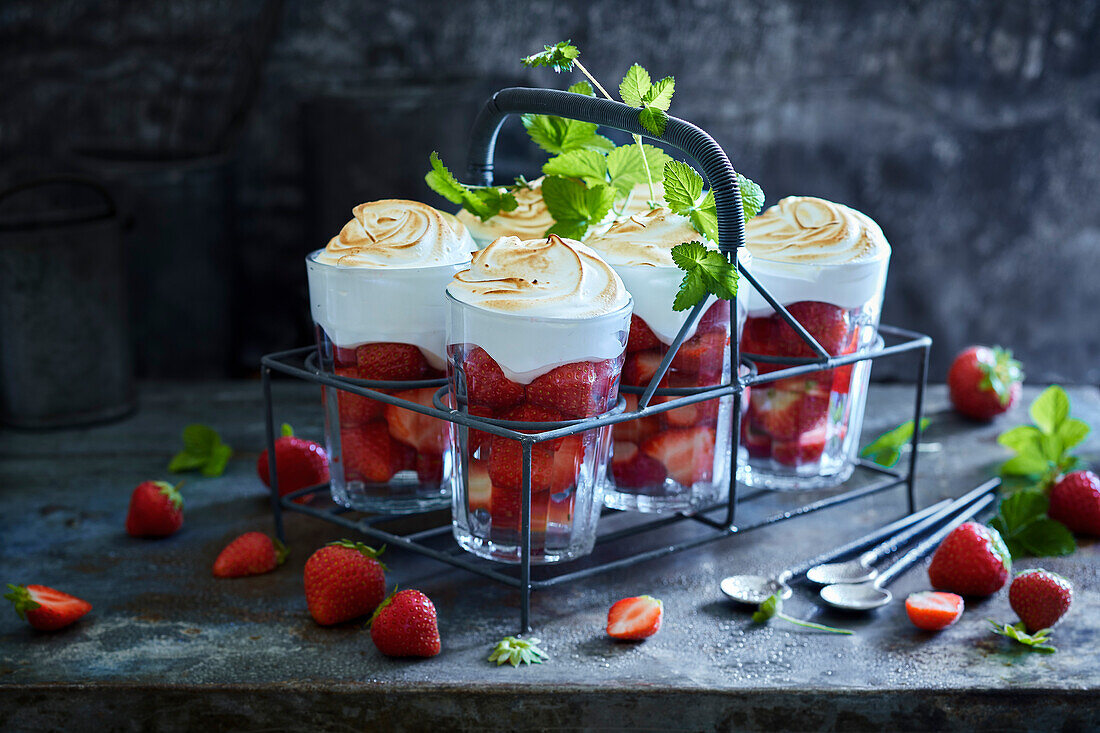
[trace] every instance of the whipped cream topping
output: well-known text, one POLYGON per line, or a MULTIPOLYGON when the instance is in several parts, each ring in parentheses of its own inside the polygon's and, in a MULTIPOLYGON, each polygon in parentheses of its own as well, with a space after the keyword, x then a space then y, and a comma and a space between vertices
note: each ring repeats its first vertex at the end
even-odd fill
POLYGON ((529 182, 529 188, 520 188, 513 193, 517 201, 517 208, 509 212, 502 212, 486 221, 482 220, 464 209, 458 212, 457 217, 482 247, 502 236, 513 236, 523 239, 534 239, 546 236, 546 231, 555 223, 542 197, 541 186, 544 176, 529 182))
POLYGON ((663 207, 650 210, 647 206, 644 211, 637 212, 611 226, 608 231, 589 240, 587 244, 613 266, 634 266, 675 267, 670 251, 679 244, 696 240, 715 247, 692 227, 687 217, 675 214, 663 207))
POLYGON ((511 236, 501 237, 475 255, 469 268, 458 273, 447 290, 456 299, 485 309, 530 316, 564 318, 590 318, 619 310, 629 302, 629 295, 614 270, 587 246, 577 241, 552 235, 544 239, 521 240, 511 236))
POLYGON ((475 245, 464 225, 454 216, 419 202, 395 199, 387 199, 357 205, 353 210, 353 217, 315 258, 319 263, 344 267, 371 268, 405 268, 460 264, 468 262, 475 245))
POLYGON ((552 235, 546 239, 526 240, 503 236, 476 254, 469 268, 457 273, 446 290, 453 300, 447 312, 447 343, 479 345, 500 365, 506 377, 523 385, 563 364, 617 358, 623 353, 630 314, 631 298, 616 272, 589 248, 579 242, 552 235))
MULTIPOLYGON (((807 300, 826 302, 845 308, 859 308, 869 305, 877 313, 884 289, 891 248, 879 226, 867 216, 846 206, 811 197, 787 197, 746 223, 746 246, 753 256, 751 271, 779 302, 786 304, 807 300)), ((756 316, 772 312, 771 308, 759 293, 746 284, 751 291, 748 304, 750 315, 756 316)))

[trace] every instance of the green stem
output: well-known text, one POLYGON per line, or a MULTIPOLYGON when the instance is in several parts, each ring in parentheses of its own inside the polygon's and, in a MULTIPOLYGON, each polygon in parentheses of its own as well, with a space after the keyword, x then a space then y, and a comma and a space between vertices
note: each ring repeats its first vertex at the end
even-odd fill
POLYGON ((850 630, 840 629, 819 624, 813 622, 796 619, 778 611, 775 616, 796 625, 837 634, 848 635, 852 635, 855 633, 850 630))
POLYGON ((640 135, 632 135, 639 148, 642 157, 647 179, 649 194, 649 203, 651 207, 655 198, 651 173, 641 137, 640 135))
POLYGON ((574 64, 592 83, 607 99, 614 101, 610 94, 605 90, 595 78, 583 65, 579 60, 574 60, 574 64))

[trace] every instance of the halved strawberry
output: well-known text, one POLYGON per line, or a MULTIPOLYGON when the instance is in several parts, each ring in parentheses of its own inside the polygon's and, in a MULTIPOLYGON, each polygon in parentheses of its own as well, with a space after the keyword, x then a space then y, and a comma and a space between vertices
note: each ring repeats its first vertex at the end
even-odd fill
MULTIPOLYGON (((490 502, 491 528, 491 537, 498 541, 515 541, 515 536, 522 528, 522 491, 517 488, 501 487, 493 483, 490 502)), ((532 491, 531 516, 531 534, 545 533, 551 494, 550 490, 532 491)))
POLYGON ((748 317, 742 332, 741 347, 742 352, 764 355, 773 353, 776 325, 775 317, 769 316, 748 317))
POLYGON ((355 347, 342 347, 334 345, 334 361, 336 367, 353 367, 358 368, 358 363, 356 349, 355 347))
POLYGON ((628 339, 626 349, 627 353, 631 353, 649 349, 655 349, 660 347, 661 343, 645 321, 641 319, 636 315, 632 315, 630 325, 628 339))
POLYGON ((470 459, 468 465, 467 494, 468 507, 471 512, 481 509, 489 510, 492 492, 492 486, 486 463, 475 459, 470 459))
POLYGON ((576 486, 585 454, 582 435, 572 435, 561 440, 560 444, 554 451, 551 481, 551 492, 558 493, 571 489, 576 486))
POLYGON ((706 333, 699 333, 682 343, 671 363, 671 367, 683 374, 699 375, 701 379, 700 384, 717 384, 721 376, 728 337, 724 331, 713 331, 706 333))
MULTIPOLYGON (((706 425, 713 426, 718 416, 720 404, 720 398, 710 400, 672 409, 664 414, 666 423, 673 427, 691 427, 697 425, 706 425)), ((675 397, 663 398, 667 400, 676 399, 675 397)))
POLYGON ((489 354, 479 347, 474 347, 466 353, 461 369, 464 374, 469 404, 497 409, 512 406, 522 401, 524 397, 524 386, 511 381, 505 377, 501 368, 489 354))
POLYGON ((730 323, 730 302, 728 301, 719 299, 708 308, 700 318, 697 327, 697 333, 706 333, 712 331, 727 331, 730 323))
POLYGON ((613 452, 611 467, 616 486, 624 488, 637 488, 658 486, 662 485, 667 475, 664 465, 656 459, 643 453, 635 443, 626 441, 614 441, 613 452))
MULTIPOLYGON (((650 416, 615 424, 613 428, 613 439, 617 441, 621 440, 640 444, 643 440, 656 432, 660 429, 660 416, 650 416)), ((631 413, 637 409, 638 401, 638 395, 627 393, 621 393, 626 402, 625 413, 631 413)))
POLYGON ((749 420, 742 420, 741 425, 741 443, 745 448, 751 458, 767 458, 771 456, 772 450, 772 438, 766 433, 754 429, 749 420))
MULTIPOLYGON (((522 485, 523 458, 521 445, 518 441, 492 435, 489 445, 488 469, 494 488, 518 490, 522 485)), ((531 487, 533 491, 548 491, 552 481, 555 453, 552 446, 545 444, 537 444, 532 447, 531 487)))
MULTIPOLYGON (((467 451, 469 456, 475 456, 483 444, 487 445, 491 435, 483 431, 473 428, 469 428, 467 435, 467 451)), ((470 415, 481 417, 493 418, 497 416, 494 410, 483 406, 470 405, 467 410, 470 415)), ((457 424, 454 428, 457 442, 457 424)))
POLYGON ((934 631, 941 630, 955 623, 962 615, 964 608, 964 599, 955 593, 926 591, 911 594, 906 600, 905 605, 907 614, 912 623, 920 629, 934 631))
POLYGON ((365 425, 345 427, 341 429, 341 446, 345 477, 349 481, 356 480, 374 483, 388 482, 399 469, 404 453, 402 446, 392 439, 386 422, 378 421, 365 425))
POLYGON ((798 435, 800 416, 800 405, 802 396, 800 393, 765 386, 753 390, 751 397, 751 410, 749 416, 754 426, 778 441, 792 440, 798 435))
POLYGON ((656 373, 664 355, 659 350, 647 350, 628 354, 623 367, 621 382, 628 385, 637 386, 646 386, 656 373))
POLYGON ((708 480, 712 477, 715 452, 715 431, 707 427, 697 427, 684 429, 670 429, 648 438, 641 446, 643 452, 661 462, 671 478, 686 487, 700 481, 708 480))
POLYGON ((26 620, 33 628, 43 631, 52 631, 68 626, 89 612, 92 608, 91 604, 81 599, 47 586, 34 584, 23 586, 8 584, 9 592, 3 596, 12 602, 19 617, 26 620))
POLYGON ((410 344, 384 342, 363 344, 357 347, 356 354, 360 377, 364 379, 381 380, 415 380, 425 378, 432 369, 418 347, 410 344))
POLYGON ((418 452, 416 458, 416 471, 419 479, 422 483, 429 484, 437 484, 442 481, 444 464, 442 455, 429 453, 418 452))
MULTIPOLYGON (((342 425, 356 425, 370 422, 383 416, 386 405, 379 401, 337 389, 337 397, 340 421, 342 425)), ((338 376, 354 378, 359 378, 359 371, 356 366, 349 367, 336 367, 335 372, 338 376)))
MULTIPOLYGON (((786 306, 788 311, 818 342, 827 351, 834 356, 840 354, 850 335, 849 311, 831 304, 817 301, 799 301, 786 306)), ((776 351, 781 355, 795 357, 810 357, 815 356, 814 352, 786 322, 781 319, 777 319, 774 337, 776 351)))
POLYGON ((800 433, 796 438, 784 441, 776 440, 772 443, 772 458, 780 464, 793 467, 805 465, 819 460, 823 453, 827 433, 825 424, 815 429, 800 433))
MULTIPOLYGON (((385 415, 391 435, 396 439, 422 453, 441 454, 447 445, 448 423, 437 418, 393 405, 386 405, 385 415)), ((395 392, 394 396, 428 407, 433 406, 432 398, 437 389, 433 387, 395 392)))
POLYGON ((659 631, 663 617, 663 603, 659 600, 647 595, 637 597, 625 598, 613 604, 609 610, 606 629, 609 636, 621 640, 640 640, 650 637, 659 631))
POLYGON ((569 418, 590 417, 606 410, 611 399, 616 375, 616 361, 611 359, 600 361, 583 361, 562 365, 533 380, 526 388, 526 398, 529 403, 559 411, 569 418))

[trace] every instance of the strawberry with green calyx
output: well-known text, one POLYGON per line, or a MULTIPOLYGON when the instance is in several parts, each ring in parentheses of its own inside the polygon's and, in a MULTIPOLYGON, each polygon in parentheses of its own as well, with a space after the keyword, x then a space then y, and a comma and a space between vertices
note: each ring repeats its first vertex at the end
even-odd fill
POLYGON ((997 530, 975 522, 966 522, 953 529, 936 549, 928 569, 929 578, 933 587, 938 590, 947 591, 966 596, 988 596, 999 590, 1007 581, 1011 568, 1011 554, 997 530))
POLYGON ((991 619, 987 619, 992 626, 993 632, 1011 639, 1036 651, 1047 653, 1054 653, 1058 650, 1048 643, 1052 632, 1048 627, 1033 634, 1029 634, 1026 630, 1025 623, 1021 621, 1015 624, 999 624, 991 619))
POLYGON ((175 486, 165 481, 145 481, 137 486, 132 493, 125 525, 127 533, 135 537, 165 537, 173 534, 181 528, 183 521, 183 500, 178 490, 180 484, 175 486))
POLYGON ((431 657, 440 653, 441 646, 436 609, 429 598, 419 590, 407 589, 400 591, 396 590, 377 607, 369 623, 372 641, 382 654, 392 657, 431 657))
POLYGON ((756 612, 752 615, 752 620, 757 623, 767 623, 771 618, 775 617, 793 624, 826 632, 844 635, 854 635, 853 631, 828 626, 794 618, 782 612, 782 598, 777 594, 773 594, 761 604, 756 612))
POLYGON ((45 631, 57 630, 73 623, 91 610, 92 605, 81 599, 43 585, 31 585, 23 586, 8 584, 9 592, 3 596, 12 602, 18 616, 26 621, 35 629, 45 631))
MULTIPOLYGON (((280 436, 275 442, 275 452, 279 494, 284 495, 295 491, 327 482, 330 476, 327 453, 320 444, 295 436, 290 425, 283 423, 280 436)), ((257 472, 264 484, 270 487, 270 477, 268 453, 266 449, 261 452, 257 462, 257 472)), ((296 500, 300 503, 308 500, 306 496, 296 500)))
POLYGON ((1034 633, 1054 626, 1069 609, 1073 598, 1073 589, 1071 583, 1065 578, 1055 573, 1039 568, 1022 571, 1014 578, 1009 590, 1009 601, 1013 611, 1017 614, 1027 631, 1034 633))
POLYGON ((1064 524, 1070 531, 1095 537, 1100 537, 1100 478, 1092 471, 1083 470, 1072 472, 1061 477, 1050 489, 1048 514, 1050 518, 1064 524))
POLYGON ((213 573, 214 577, 231 578, 263 574, 275 569, 285 561, 288 551, 283 543, 259 532, 249 532, 238 537, 222 550, 214 562, 213 573))
POLYGON ((345 622, 371 613, 385 599, 385 566, 377 559, 385 550, 384 546, 377 550, 364 544, 346 540, 339 540, 319 549, 307 560, 304 571, 304 584, 307 603, 311 615, 318 624, 331 625, 345 622))
POLYGON ((1012 357, 1011 351, 999 347, 971 346, 963 351, 956 357, 949 370, 947 380, 951 400, 956 410, 965 416, 975 420, 987 421, 1009 409, 1020 397, 1024 375, 1020 363, 1012 357))
POLYGON ((494 662, 499 666, 507 663, 517 668, 520 664, 541 664, 544 660, 549 659, 549 655, 538 646, 541 642, 539 638, 522 639, 512 636, 508 636, 498 642, 488 658, 488 662, 494 662))
POLYGON ((184 428, 182 436, 184 448, 174 456, 168 466, 168 470, 175 473, 198 470, 206 477, 216 477, 223 474, 229 459, 233 454, 232 449, 222 441, 221 437, 214 429, 202 424, 191 424, 184 428))

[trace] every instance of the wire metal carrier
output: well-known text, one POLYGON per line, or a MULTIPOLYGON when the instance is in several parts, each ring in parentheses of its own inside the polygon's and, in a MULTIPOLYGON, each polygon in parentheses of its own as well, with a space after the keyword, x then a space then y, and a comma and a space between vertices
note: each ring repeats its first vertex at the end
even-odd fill
MULTIPOLYGON (((884 345, 861 353, 832 357, 780 303, 742 266, 741 278, 757 291, 811 348, 817 357, 795 358, 742 354, 736 330, 731 339, 731 361, 723 385, 689 388, 658 388, 688 330, 702 314, 703 302, 693 309, 646 388, 621 387, 621 391, 640 391, 637 411, 625 412, 622 397, 614 408, 596 417, 550 423, 521 423, 479 417, 445 406, 439 398, 446 392, 446 379, 411 382, 384 382, 340 377, 322 372, 311 357, 317 349, 311 345, 262 357, 262 383, 264 395, 271 501, 277 535, 284 540, 283 511, 297 512, 334 523, 386 544, 420 554, 519 589, 520 633, 530 629, 530 591, 548 588, 689 549, 900 486, 905 486, 909 512, 915 509, 914 482, 930 342, 927 335, 884 325, 877 327, 884 345), (624 528, 598 533, 594 554, 583 561, 541 566, 538 579, 531 576, 531 458, 535 444, 721 397, 732 396, 732 436, 740 436, 741 402, 745 387, 831 368, 908 353, 917 361, 914 404, 914 427, 908 459, 902 472, 863 460, 856 464, 874 480, 853 489, 847 489, 792 510, 780 512, 751 523, 737 524, 738 502, 767 492, 739 493, 737 481, 738 449, 732 450, 728 500, 697 512, 657 516, 624 528), (276 437, 271 373, 275 372, 362 396, 519 442, 522 448, 521 561, 515 565, 496 563, 470 555, 450 539, 450 521, 407 532, 409 515, 361 515, 328 500, 328 483, 279 496, 274 444, 276 437), (696 529, 691 538, 601 561, 605 546, 680 523, 688 523, 696 529), (438 386, 433 408, 424 406, 378 390, 438 386), (784 365, 780 370, 758 375, 756 361, 784 365), (650 405, 653 396, 672 397, 669 401, 650 405), (747 375, 737 376, 739 363, 748 366, 747 375), (304 496, 314 497, 308 504, 294 501, 304 496)), ((649 137, 637 120, 637 110, 618 102, 548 89, 510 88, 494 93, 475 121, 469 151, 468 177, 478 185, 492 184, 494 144, 501 126, 508 115, 530 113, 557 115, 649 137)), ((738 248, 744 245, 744 223, 736 175, 725 152, 704 130, 671 116, 660 141, 683 152, 700 166, 716 197, 720 249, 736 264, 738 248)))

